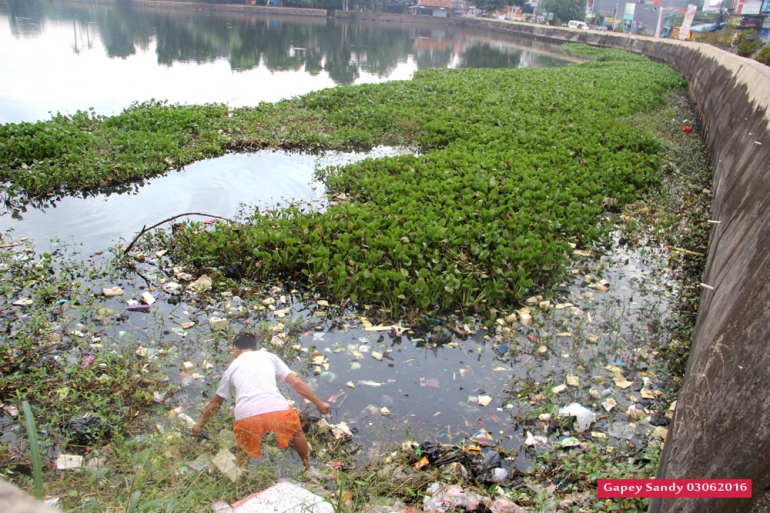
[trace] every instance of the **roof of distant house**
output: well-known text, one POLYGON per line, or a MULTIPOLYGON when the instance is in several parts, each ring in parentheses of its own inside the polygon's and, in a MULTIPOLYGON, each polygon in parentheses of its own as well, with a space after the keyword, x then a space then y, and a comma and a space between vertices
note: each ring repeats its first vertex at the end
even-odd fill
POLYGON ((419 4, 421 7, 436 8, 443 8, 447 9, 451 8, 450 0, 419 0, 419 4))

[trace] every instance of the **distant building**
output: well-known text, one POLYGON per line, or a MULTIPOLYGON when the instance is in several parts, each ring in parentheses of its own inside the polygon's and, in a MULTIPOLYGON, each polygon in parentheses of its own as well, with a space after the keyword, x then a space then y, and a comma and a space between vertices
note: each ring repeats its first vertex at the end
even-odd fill
MULTIPOLYGON (((671 26, 673 19, 684 15, 687 9, 688 4, 695 3, 695 0, 647 0, 643 3, 629 2, 622 0, 593 0, 590 17, 594 19, 604 18, 603 24, 612 27, 617 25, 622 26, 624 32, 652 35, 656 30, 659 13, 659 9, 663 9, 662 21, 663 26, 671 26)), ((731 15, 742 16, 741 28, 757 28, 760 37, 766 42, 770 44, 770 0, 731 0, 731 5, 726 9, 731 15)), ((706 0, 705 10, 718 10, 722 0, 706 0)))
POLYGON ((463 16, 466 11, 466 2, 462 0, 450 0, 451 9, 452 13, 452 16, 463 16))
MULTIPOLYGON (((740 17, 739 29, 756 29, 760 38, 764 41, 765 44, 770 44, 770 0, 732 0, 726 9, 728 15, 736 16, 740 17)), ((722 7, 721 1, 715 0, 711 0, 708 10, 717 11, 722 7)))
POLYGON ((735 15, 756 15, 756 16, 764 14, 766 15, 770 14, 770 0, 732 0, 729 10, 735 15))
POLYGON ((447 17, 451 15, 452 7, 450 0, 418 0, 416 5, 409 6, 409 10, 411 14, 418 16, 447 17))
POLYGON ((592 11, 594 17, 600 16, 604 18, 604 24, 609 26, 622 25, 624 32, 653 35, 656 30, 660 9, 663 9, 663 25, 669 20, 684 14, 687 9, 687 5, 694 0, 654 0, 654 3, 646 3, 626 2, 622 0, 594 0, 592 11))

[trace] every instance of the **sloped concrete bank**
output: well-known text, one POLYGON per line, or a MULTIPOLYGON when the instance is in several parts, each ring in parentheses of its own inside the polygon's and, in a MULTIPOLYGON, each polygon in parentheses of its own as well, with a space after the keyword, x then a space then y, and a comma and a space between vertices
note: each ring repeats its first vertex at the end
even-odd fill
POLYGON ((667 438, 658 473, 658 478, 749 478, 753 480, 753 499, 681 499, 653 500, 650 512, 727 512, 770 511, 770 386, 770 208, 770 68, 707 45, 483 20, 457 20, 467 27, 500 31, 549 42, 575 42, 629 50, 669 64, 682 73, 689 82, 691 98, 697 109, 714 168, 713 224, 698 316, 690 357, 672 425, 667 438))

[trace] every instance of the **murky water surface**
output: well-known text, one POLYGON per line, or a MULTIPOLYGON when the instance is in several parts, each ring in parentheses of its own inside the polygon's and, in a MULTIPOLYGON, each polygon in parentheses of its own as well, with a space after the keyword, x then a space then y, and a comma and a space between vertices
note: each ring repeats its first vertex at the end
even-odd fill
POLYGON ((313 180, 315 169, 352 162, 366 158, 375 158, 412 152, 405 148, 378 147, 367 153, 352 153, 330 152, 322 156, 266 150, 253 153, 232 154, 192 164, 180 171, 150 180, 144 185, 138 184, 86 193, 81 196, 66 196, 45 202, 37 208, 28 206, 19 219, 13 219, 10 215, 0 216, 0 233, 10 229, 41 242, 57 239, 76 243, 80 251, 91 253, 119 244, 122 239, 129 241, 145 226, 151 226, 165 219, 185 213, 200 213, 229 218, 235 216, 241 208, 271 208, 279 204, 302 204, 304 208, 317 210, 325 206, 324 185, 313 180))
POLYGON ((49 112, 73 112, 94 107, 99 114, 115 114, 133 102, 154 99, 185 103, 227 103, 235 107, 286 99, 336 85, 355 84, 407 79, 417 70, 436 67, 469 67, 504 68, 560 66, 580 61, 556 46, 438 24, 415 24, 356 22, 327 19, 144 8, 124 9, 94 5, 51 3, 41 0, 0 0, 0 123, 38 120, 49 117, 49 112))
MULTIPOLYGON (((615 387, 611 365, 631 380, 647 369, 663 336, 659 323, 667 314, 669 289, 665 255, 647 250, 630 252, 618 245, 597 260, 586 257, 574 262, 572 277, 560 285, 548 308, 531 308, 532 324, 525 324, 520 316, 487 330, 470 318, 428 319, 429 326, 416 327, 401 319, 405 332, 398 337, 394 331, 373 331, 381 321, 375 308, 356 310, 328 305, 324 298, 274 286, 250 289, 257 297, 247 301, 228 292, 197 297, 178 303, 160 287, 160 280, 170 280, 170 262, 151 256, 139 266, 143 277, 94 284, 94 288, 119 285, 126 291, 122 297, 101 299, 97 304, 127 316, 123 319, 65 308, 65 323, 55 328, 68 335, 79 331, 83 343, 60 356, 63 365, 79 365, 88 354, 116 350, 133 352, 159 364, 174 389, 163 398, 166 411, 179 406, 196 418, 232 359, 228 339, 241 330, 267 330, 264 348, 280 353, 291 347, 289 363, 334 410, 330 422, 345 422, 356 432, 352 442, 362 445, 359 462, 382 457, 392 443, 408 438, 456 443, 486 429, 504 448, 519 450, 531 427, 522 417, 550 403, 519 392, 525 382, 544 392, 567 381, 567 375, 577 376, 579 383, 554 396, 555 405, 590 404, 588 389, 618 403, 612 412, 594 409, 598 417, 590 430, 609 434, 615 442, 647 443, 643 423, 629 424, 624 411, 639 400, 635 392, 615 387), (126 312, 126 299, 136 299, 148 289, 159 293, 150 313, 126 312), (606 293, 587 287, 583 274, 600 271, 610 284, 606 293), (225 327, 211 329, 211 319, 226 318, 225 327), (100 340, 93 345, 86 342, 94 337, 100 340), (185 330, 183 323, 195 323, 185 330)), ((314 414, 314 408, 288 389, 298 408, 314 414)), ((523 471, 529 463, 522 449, 514 464, 523 471)), ((653 390, 662 385, 645 381, 645 388, 653 390)), ((162 418, 155 421, 166 428, 173 426, 162 418)))

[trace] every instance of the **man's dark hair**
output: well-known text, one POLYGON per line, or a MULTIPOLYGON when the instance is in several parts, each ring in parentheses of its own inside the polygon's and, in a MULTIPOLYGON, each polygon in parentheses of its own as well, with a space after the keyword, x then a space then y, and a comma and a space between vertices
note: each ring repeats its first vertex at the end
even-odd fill
POLYGON ((248 350, 246 349, 256 350, 257 346, 258 339, 254 334, 246 332, 241 332, 234 338, 233 342, 233 346, 241 350, 248 350))

